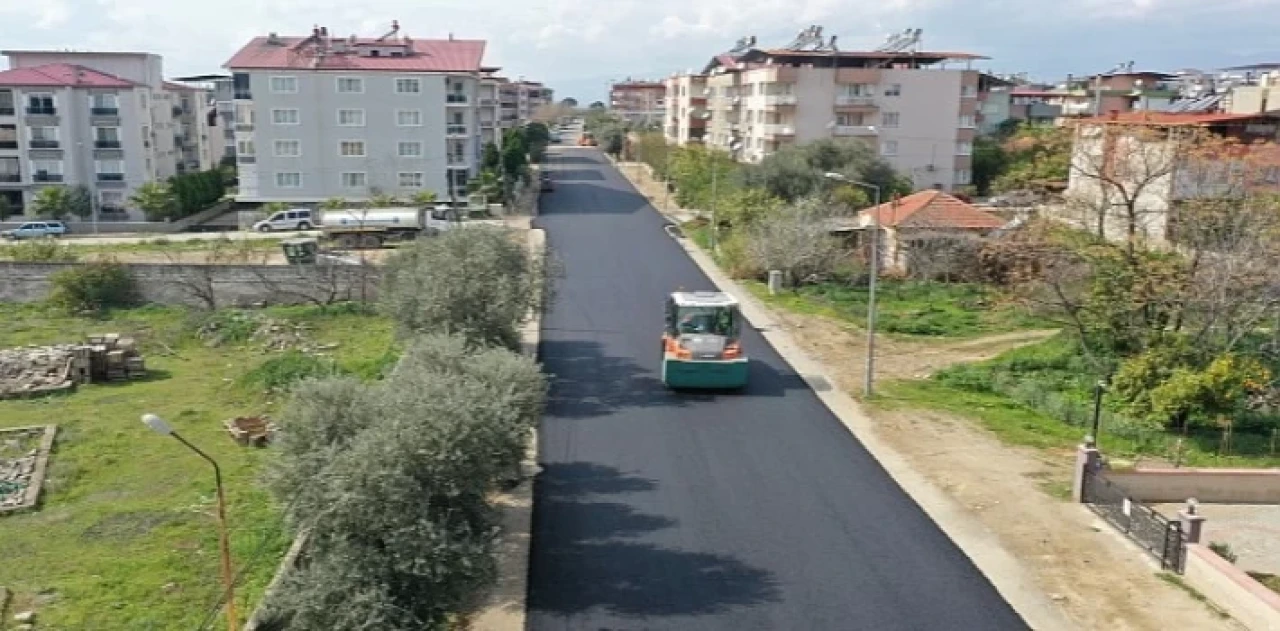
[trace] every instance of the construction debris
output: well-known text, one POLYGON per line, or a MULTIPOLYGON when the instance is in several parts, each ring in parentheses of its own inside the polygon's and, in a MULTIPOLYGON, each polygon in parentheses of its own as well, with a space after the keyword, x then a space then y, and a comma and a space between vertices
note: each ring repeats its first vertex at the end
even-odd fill
POLYGON ((239 417, 223 422, 226 428, 235 441, 244 446, 250 446, 261 447, 266 445, 277 431, 276 425, 270 422, 267 417, 239 417))
POLYGON ((18 507, 26 503, 28 488, 37 481, 33 480, 40 454, 40 441, 47 431, 43 426, 8 430, 0 430, 0 512, 18 507))
POLYGON ((144 377, 146 373, 145 362, 138 352, 134 339, 120 337, 117 333, 89 336, 86 344, 69 345, 31 346, 0 350, 0 399, 39 395, 72 389, 78 384, 108 381, 119 381, 144 377))

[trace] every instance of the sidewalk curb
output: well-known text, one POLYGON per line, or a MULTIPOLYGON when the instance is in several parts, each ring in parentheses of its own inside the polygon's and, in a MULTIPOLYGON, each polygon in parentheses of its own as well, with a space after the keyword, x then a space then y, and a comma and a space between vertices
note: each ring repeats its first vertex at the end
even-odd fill
MULTIPOLYGON (((533 480, 539 470, 537 463, 538 445, 536 427, 531 434, 521 466, 522 480, 517 487, 501 494, 495 500, 499 512, 500 534, 494 549, 498 563, 497 580, 485 596, 466 628, 475 631, 522 631, 526 628, 529 560, 532 535, 533 480)), ((536 361, 540 339, 542 313, 535 310, 521 328, 522 352, 536 361)), ((531 228, 528 233, 529 248, 534 256, 545 259, 547 250, 545 230, 531 228)))
POLYGON ((1000 543, 997 536, 968 514, 962 506, 931 483, 905 460, 903 456, 877 436, 872 422, 859 403, 834 386, 835 381, 827 376, 825 367, 802 350, 763 304, 748 291, 724 274, 710 257, 687 238, 676 238, 677 242, 720 290, 733 295, 739 300, 743 314, 765 339, 800 376, 821 401, 876 460, 899 486, 961 550, 1030 627, 1039 631, 1052 631, 1074 629, 1057 606, 1036 587, 1034 575, 1000 543))

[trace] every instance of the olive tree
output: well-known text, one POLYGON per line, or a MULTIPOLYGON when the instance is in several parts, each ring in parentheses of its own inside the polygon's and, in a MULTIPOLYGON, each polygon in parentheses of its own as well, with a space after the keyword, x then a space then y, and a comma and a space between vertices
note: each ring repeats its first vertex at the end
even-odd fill
POLYGON ((517 349, 519 344, 518 326, 541 299, 542 263, 530 256, 514 231, 485 226, 450 229, 434 239, 423 239, 401 250, 388 261, 379 295, 383 312, 393 318, 402 336, 430 332, 462 335, 470 343, 517 349))

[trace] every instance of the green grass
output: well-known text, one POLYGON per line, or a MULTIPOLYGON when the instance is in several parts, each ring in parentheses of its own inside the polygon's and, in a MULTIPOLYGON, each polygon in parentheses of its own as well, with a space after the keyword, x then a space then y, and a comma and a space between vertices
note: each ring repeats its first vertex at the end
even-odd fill
MULTIPOLYGON (((0 583, 16 592, 11 612, 35 608, 43 628, 82 629, 190 629, 198 626, 219 594, 218 552, 213 507, 213 481, 210 467, 175 441, 149 432, 138 420, 142 412, 156 412, 221 464, 227 489, 235 565, 247 573, 235 599, 244 617, 259 599, 289 541, 273 502, 259 483, 261 470, 272 452, 237 446, 221 427, 222 420, 238 415, 278 412, 282 399, 235 383, 241 375, 275 356, 243 343, 210 347, 186 333, 191 319, 183 310, 157 307, 114 312, 103 321, 64 317, 33 306, 0 306, 0 347, 76 341, 93 332, 116 332, 139 339, 151 375, 143 381, 84 386, 70 394, 39 399, 0 401, 0 428, 56 422, 60 430, 39 511, 0 517, 0 583)), ((395 352, 389 322, 340 309, 299 308, 269 309, 271 315, 308 322, 317 342, 341 344, 332 352, 337 363, 351 372, 367 373, 395 352)))
POLYGON ((1248 572, 1249 576, 1250 576, 1269 589, 1277 593, 1280 593, 1280 575, 1258 572, 1248 572))

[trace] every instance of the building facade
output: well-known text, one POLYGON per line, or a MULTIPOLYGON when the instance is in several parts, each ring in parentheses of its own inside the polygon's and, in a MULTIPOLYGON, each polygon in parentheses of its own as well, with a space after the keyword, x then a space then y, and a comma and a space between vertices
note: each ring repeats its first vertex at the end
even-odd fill
POLYGON ((93 209, 101 220, 141 218, 141 213, 131 207, 130 198, 137 187, 149 181, 163 180, 176 174, 183 150, 175 145, 175 96, 164 87, 162 58, 147 53, 85 53, 42 51, 6 51, 10 69, 0 73, 0 194, 11 209, 30 210, 32 200, 42 188, 53 186, 82 187, 89 193, 93 209))
POLYGON ((664 101, 666 105, 663 127, 664 135, 669 143, 684 145, 691 143, 701 143, 706 132, 708 115, 707 103, 708 89, 706 75, 687 73, 681 73, 668 78, 665 82, 666 89, 664 101))
POLYGON ((907 50, 841 51, 808 30, 789 47, 777 49, 743 48, 715 57, 706 68, 710 118, 706 133, 707 145, 734 152, 740 160, 756 162, 790 144, 805 143, 824 138, 843 138, 866 143, 903 175, 911 178, 917 189, 932 188, 950 191, 971 184, 971 156, 977 128, 979 72, 966 66, 973 60, 983 58, 974 54, 907 50))
POLYGON ((406 197, 422 192, 434 192, 439 199, 465 199, 467 183, 477 169, 482 139, 480 99, 488 79, 481 64, 486 43, 478 40, 414 40, 400 33, 398 23, 379 38, 331 37, 326 28, 316 27, 309 37, 264 36, 251 40, 224 65, 232 74, 236 153, 240 187, 238 201, 312 203, 331 198, 366 200, 380 193, 406 197))
POLYGON ((628 80, 612 84, 609 96, 610 100, 609 107, 614 113, 625 119, 640 125, 659 125, 665 120, 667 87, 664 82, 642 81, 628 80))

